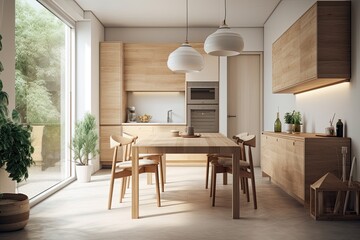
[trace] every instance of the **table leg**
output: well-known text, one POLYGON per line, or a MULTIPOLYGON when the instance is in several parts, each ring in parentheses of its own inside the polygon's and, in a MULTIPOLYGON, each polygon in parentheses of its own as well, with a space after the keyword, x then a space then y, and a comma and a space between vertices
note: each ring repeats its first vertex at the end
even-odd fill
POLYGON ((239 182, 239 168, 240 152, 238 148, 236 148, 233 153, 233 160, 232 164, 233 168, 232 170, 233 182, 232 201, 232 211, 233 219, 239 219, 240 217, 240 201, 239 182))
POLYGON ((132 161, 132 219, 136 219, 139 218, 139 165, 138 148, 134 146, 132 148, 133 163, 132 161))

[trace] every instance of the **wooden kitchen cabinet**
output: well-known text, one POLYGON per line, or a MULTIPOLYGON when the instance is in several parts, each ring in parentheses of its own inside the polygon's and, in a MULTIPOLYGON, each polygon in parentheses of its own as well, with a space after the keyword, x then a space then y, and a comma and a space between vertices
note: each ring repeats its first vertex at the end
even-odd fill
POLYGON ((128 43, 124 43, 124 86, 126 91, 136 91, 140 92, 145 91, 145 92, 152 91, 185 91, 185 74, 175 73, 170 70, 167 66, 167 60, 170 53, 180 46, 180 44, 150 44, 128 43))
POLYGON ((307 133, 293 134, 282 133, 264 132, 261 138, 261 166, 263 173, 270 177, 272 182, 280 186, 283 190, 303 204, 308 204, 310 199, 310 185, 327 173, 331 172, 340 178, 342 172, 341 165, 342 158, 341 149, 344 146, 348 148, 347 161, 348 170, 349 170, 351 147, 351 138, 322 137, 307 133))
POLYGON ((100 126, 100 161, 103 168, 111 168, 112 161, 113 155, 113 149, 110 148, 110 136, 113 135, 121 135, 122 131, 122 127, 119 125, 115 125, 113 126, 100 126))
POLYGON ((100 125, 108 125, 121 124, 125 119, 125 109, 126 97, 124 92, 123 83, 123 43, 119 42, 101 42, 100 45, 100 94, 100 125))
POLYGON ((126 96, 123 87, 123 42, 100 42, 100 78, 99 95, 100 99, 99 103, 100 121, 100 162, 103 167, 111 166, 112 157, 113 151, 110 147, 109 139, 112 134, 121 134, 121 124, 125 119, 126 96))
POLYGON ((272 89, 273 93, 298 93, 350 80, 351 72, 351 6, 349 1, 318 1, 282 35, 273 43, 272 50, 272 70, 273 84, 272 89))

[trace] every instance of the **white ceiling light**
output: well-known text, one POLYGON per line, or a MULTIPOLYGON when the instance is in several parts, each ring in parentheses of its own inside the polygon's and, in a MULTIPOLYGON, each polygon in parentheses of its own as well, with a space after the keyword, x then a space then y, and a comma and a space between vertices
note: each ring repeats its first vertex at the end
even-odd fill
POLYGON ((217 31, 207 37, 204 44, 204 49, 206 53, 211 55, 218 56, 234 56, 240 54, 244 47, 244 42, 242 37, 238 33, 234 32, 227 26, 226 21, 226 0, 225 1, 225 16, 222 24, 217 31))
POLYGON ((204 66, 204 61, 203 56, 189 45, 188 40, 188 0, 186 0, 186 38, 185 43, 184 43, 178 48, 169 55, 167 63, 168 68, 174 72, 178 73, 182 73, 197 72, 202 70, 204 66))

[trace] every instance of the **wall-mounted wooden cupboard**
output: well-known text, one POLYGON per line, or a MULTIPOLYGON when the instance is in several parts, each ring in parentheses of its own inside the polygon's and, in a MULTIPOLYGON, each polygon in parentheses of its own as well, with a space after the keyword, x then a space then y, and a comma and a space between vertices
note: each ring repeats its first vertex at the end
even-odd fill
POLYGON ((273 43, 272 50, 272 69, 273 73, 272 89, 273 93, 298 93, 350 80, 351 72, 351 10, 350 1, 318 1, 280 37, 273 43))
POLYGON ((185 91, 185 74, 173 73, 167 66, 167 60, 170 53, 180 46, 179 44, 150 44, 128 43, 124 43, 124 83, 125 91, 133 91, 144 92, 152 91, 156 92, 167 91, 185 91))

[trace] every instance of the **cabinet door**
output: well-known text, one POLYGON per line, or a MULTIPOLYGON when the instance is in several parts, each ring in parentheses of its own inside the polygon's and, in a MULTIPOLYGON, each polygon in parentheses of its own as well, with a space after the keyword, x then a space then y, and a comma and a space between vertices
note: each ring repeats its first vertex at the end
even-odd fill
POLYGON ((126 43, 124 46, 124 81, 126 91, 185 91, 185 74, 173 73, 167 66, 167 60, 170 53, 180 46, 179 44, 132 44, 126 43))
POLYGON ((124 109, 123 80, 123 47, 121 42, 104 42, 100 44, 100 111, 100 125, 113 124, 119 124, 123 121, 124 115, 123 113, 124 109))
POLYGON ((283 184, 290 193, 294 195, 300 200, 305 201, 305 182, 304 169, 304 141, 292 140, 288 139, 286 142, 286 163, 284 171, 284 180, 283 184))
POLYGON ((279 178, 279 174, 277 169, 281 160, 282 153, 278 151, 282 149, 278 139, 278 138, 270 136, 264 135, 263 133, 262 137, 261 148, 261 165, 262 171, 275 180, 279 178))
POLYGON ((121 135, 121 126, 100 126, 100 160, 102 167, 111 167, 113 155, 113 149, 110 148, 110 136, 113 135, 121 135))
POLYGON ((273 84, 273 92, 281 91, 283 89, 287 88, 287 87, 296 85, 300 80, 300 38, 299 40, 300 32, 300 22, 295 22, 273 45, 273 84))
POLYGON ((300 20, 300 71, 301 77, 299 78, 303 81, 310 79, 315 79, 317 76, 317 22, 316 11, 317 7, 315 5, 307 11, 300 20))

